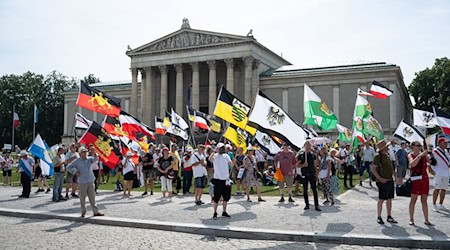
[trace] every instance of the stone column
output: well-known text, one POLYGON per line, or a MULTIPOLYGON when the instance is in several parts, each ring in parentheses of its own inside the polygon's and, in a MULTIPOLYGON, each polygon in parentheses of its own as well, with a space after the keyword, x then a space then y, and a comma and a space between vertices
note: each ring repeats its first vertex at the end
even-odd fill
POLYGON ((68 102, 64 102, 64 120, 63 129, 64 135, 68 135, 69 134, 68 127, 68 111, 69 113, 68 106, 68 102))
MULTIPOLYGON (((282 108, 285 112, 289 112, 288 109, 289 109, 288 104, 289 100, 288 99, 288 88, 283 88, 282 91, 282 108)), ((251 105, 253 104, 248 104, 251 105)))
POLYGON ((207 63, 209 67, 209 97, 208 110, 210 115, 213 115, 216 101, 217 97, 217 90, 216 71, 216 61, 214 60, 210 60, 212 61, 208 61, 207 63))
POLYGON ((154 83, 153 82, 152 68, 150 67, 149 67, 144 69, 145 70, 146 82, 145 91, 141 92, 145 94, 145 99, 143 111, 143 121, 145 124, 150 125, 151 124, 152 118, 154 115, 152 111, 153 109, 154 104, 153 95, 153 91, 152 93, 154 83))
POLYGON ((130 114, 134 116, 137 116, 137 81, 138 71, 135 67, 131 69, 132 73, 131 91, 130 102, 130 114))
POLYGON ((234 94, 234 59, 232 58, 228 59, 223 60, 226 64, 227 69, 226 88, 230 93, 234 94))
POLYGON ((183 116, 184 111, 183 88, 183 68, 182 64, 175 64, 176 76, 176 105, 175 109, 177 113, 181 116, 183 116))
POLYGON ((146 76, 145 71, 144 69, 140 69, 141 75, 141 81, 140 98, 140 110, 138 118, 139 117, 143 122, 144 114, 144 109, 146 105, 146 94, 145 96, 146 88, 146 76))
POLYGON ((339 85, 333 85, 333 111, 337 118, 339 118, 339 100, 340 102, 339 97, 340 93, 339 92, 339 85))
POLYGON ((165 116, 165 111, 167 111, 168 105, 168 70, 166 65, 162 65, 158 67, 161 73, 161 92, 160 99, 161 97, 160 104, 160 116, 163 117, 165 116))
POLYGON ((390 110, 389 108, 390 116, 390 122, 389 124, 390 128, 395 130, 399 122, 398 120, 397 122, 397 110, 399 109, 400 105, 398 102, 398 97, 397 99, 398 93, 395 83, 391 83, 390 85, 389 83, 389 89, 393 90, 394 92, 389 98, 389 104, 390 110))
POLYGON ((256 96, 257 91, 259 87, 259 67, 260 61, 258 60, 254 60, 253 66, 252 79, 252 90, 250 102, 247 104, 252 105, 253 98, 256 96))
POLYGON ((252 87, 252 73, 253 63, 254 59, 252 57, 248 56, 243 58, 245 67, 244 95, 244 102, 248 105, 252 104, 251 103, 252 87))
POLYGON ((199 63, 197 62, 192 62, 190 64, 192 68, 192 92, 191 97, 192 105, 193 109, 199 110, 199 86, 200 85, 199 80, 199 63))

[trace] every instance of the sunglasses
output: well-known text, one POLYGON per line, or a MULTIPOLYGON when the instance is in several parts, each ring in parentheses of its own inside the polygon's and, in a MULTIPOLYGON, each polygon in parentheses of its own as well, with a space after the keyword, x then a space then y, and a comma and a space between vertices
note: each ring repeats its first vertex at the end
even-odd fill
POLYGON ((420 147, 422 146, 419 144, 415 144, 411 146, 420 147))

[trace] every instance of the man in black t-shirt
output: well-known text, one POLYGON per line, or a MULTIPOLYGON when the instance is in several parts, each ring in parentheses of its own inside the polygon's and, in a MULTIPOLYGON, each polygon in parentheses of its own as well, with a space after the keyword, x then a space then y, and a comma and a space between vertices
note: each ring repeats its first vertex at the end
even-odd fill
POLYGON ((147 195, 148 193, 148 183, 148 179, 150 183, 150 195, 153 195, 154 182, 155 176, 156 178, 154 167, 154 161, 153 157, 151 153, 141 153, 143 154, 139 157, 139 161, 142 165, 144 180, 144 193, 141 195, 147 195))
POLYGON ((316 211, 321 211, 318 202, 317 184, 318 170, 318 163, 317 159, 315 155, 311 150, 311 144, 307 141, 304 145, 304 150, 300 151, 297 155, 297 165, 301 168, 301 172, 303 177, 303 190, 305 203, 306 205, 304 209, 306 210, 309 209, 308 185, 309 182, 313 191, 315 208, 316 211))

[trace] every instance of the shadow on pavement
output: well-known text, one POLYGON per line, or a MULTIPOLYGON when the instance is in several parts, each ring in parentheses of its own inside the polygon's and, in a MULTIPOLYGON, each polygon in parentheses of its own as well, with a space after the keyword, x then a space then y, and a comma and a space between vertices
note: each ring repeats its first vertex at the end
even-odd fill
POLYGON ((326 228, 325 232, 327 233, 331 233, 339 235, 344 235, 351 232, 355 227, 349 223, 329 223, 326 228))
POLYGON ((65 226, 53 228, 54 229, 49 229, 45 230, 45 232, 60 233, 68 233, 72 232, 74 228, 77 228, 82 226, 86 224, 85 223, 79 222, 74 222, 70 224, 65 226), (63 232, 60 232, 61 231, 63 232))
POLYGON ((230 222, 241 221, 253 220, 257 218, 257 216, 255 213, 246 211, 247 212, 243 212, 232 214, 230 214, 231 218, 221 217, 222 212, 222 208, 219 204, 218 211, 218 217, 217 221, 212 219, 213 214, 213 210, 211 208, 211 217, 207 219, 203 219, 202 218, 201 223, 205 225, 213 225, 224 226, 229 224, 230 222))
POLYGON ((440 231, 433 227, 427 226, 423 224, 424 227, 421 227, 416 230, 418 233, 429 236, 431 238, 434 240, 438 240, 437 239, 441 240, 445 239, 448 240, 449 238, 446 234, 441 231, 440 231))
MULTIPOLYGON (((399 237, 409 237, 410 235, 406 230, 404 226, 399 226, 396 224, 391 224, 389 223, 382 226, 383 228, 381 231, 383 234, 389 237, 395 236, 399 237), (389 225, 391 226, 388 226, 389 225)), ((375 219, 374 221, 373 219, 373 223, 376 223, 375 219)))

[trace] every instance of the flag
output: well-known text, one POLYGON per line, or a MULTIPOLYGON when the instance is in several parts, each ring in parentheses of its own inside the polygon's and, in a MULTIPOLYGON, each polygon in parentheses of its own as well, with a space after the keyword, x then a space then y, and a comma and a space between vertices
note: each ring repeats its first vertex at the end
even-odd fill
POLYGON ((144 152, 148 152, 150 144, 149 145, 150 138, 147 136, 143 134, 139 134, 136 139, 136 143, 138 143, 140 147, 144 152))
POLYGON ((112 96, 108 94, 91 87, 86 83, 82 81, 81 83, 79 95, 76 104, 82 107, 99 113, 111 116, 116 117, 120 115, 121 109, 120 102, 121 104, 121 99, 112 96))
POLYGON ((376 81, 373 81, 371 87, 369 91, 375 98, 385 99, 393 94, 393 91, 388 88, 382 84, 376 81))
POLYGON ((139 162, 139 157, 136 153, 137 151, 138 153, 140 148, 138 144, 138 148, 134 147, 134 149, 131 145, 133 141, 129 139, 126 137, 120 137, 121 153, 124 157, 126 156, 127 152, 131 151, 133 153, 133 157, 132 155, 131 159, 134 164, 138 164, 139 162))
POLYGON ((167 114, 166 115, 163 119, 163 121, 162 125, 167 128, 170 127, 171 123, 171 120, 167 114))
POLYGON ((164 122, 162 118, 158 117, 155 116, 155 128, 156 134, 165 135, 167 130, 167 127, 164 126, 163 123, 164 122))
POLYGON ((30 179, 31 180, 33 179, 32 172, 32 167, 29 162, 22 159, 19 159, 19 165, 20 167, 30 179))
POLYGON ((125 131, 122 130, 122 127, 120 121, 118 117, 105 116, 105 117, 103 121, 102 126, 110 135, 119 136, 129 136, 129 134, 125 131))
POLYGON ((195 110, 191 108, 188 106, 187 105, 188 119, 192 122, 194 122, 195 118, 194 116, 195 110))
POLYGON ((247 149, 247 132, 233 124, 230 124, 224 134, 223 137, 227 139, 231 142, 237 147, 242 147, 243 149, 243 153, 246 153, 247 149))
MULTIPOLYGON (((367 98, 358 94, 356 101, 354 113, 354 117, 358 116, 364 118, 365 118, 372 114, 372 108, 370 104, 367 100, 367 98)), ((358 93, 362 90, 360 89, 358 89, 358 93)))
POLYGON ((277 136, 292 146, 297 151, 303 147, 308 135, 306 131, 299 125, 284 111, 264 94, 260 90, 256 97, 253 108, 248 118, 250 125, 257 126, 259 130, 268 134, 277 136))
POLYGON ((365 142, 364 129, 364 123, 363 119, 368 117, 368 116, 372 114, 372 109, 370 104, 367 100, 367 98, 363 95, 360 93, 368 93, 366 92, 365 92, 360 89, 358 89, 353 118, 352 135, 352 150, 356 148, 359 142, 363 143, 365 142))
POLYGON ((438 133, 435 133, 431 135, 426 138, 425 141, 427 146, 433 146, 431 147, 436 148, 438 146, 437 141, 438 137, 438 133))
POLYGON ((85 118, 82 114, 78 113, 76 113, 75 116, 75 121, 76 119, 75 125, 75 129, 85 130, 89 128, 89 127, 92 123, 93 122, 85 118))
POLYGON ((15 112, 14 111, 13 118, 13 122, 14 128, 18 128, 16 127, 20 126, 20 120, 18 114, 15 112))
POLYGON ((261 132, 257 130, 254 137, 256 143, 266 152, 271 155, 275 155, 276 154, 281 150, 279 145, 268 135, 265 133, 261 132))
POLYGON ((437 122, 435 116, 433 112, 423 111, 424 110, 413 109, 413 125, 417 127, 434 128, 437 124, 437 122))
POLYGON ((219 133, 221 132, 221 123, 216 120, 210 116, 208 117, 211 125, 210 126, 210 130, 214 132, 219 133))
POLYGON ((321 99, 308 85, 304 84, 304 109, 305 119, 304 124, 313 125, 317 126, 325 130, 330 130, 336 128, 337 121, 337 117, 335 115, 321 99))
POLYGON ((38 123, 38 112, 39 112, 36 105, 34 105, 34 122, 35 124, 38 123))
POLYGON ((352 136, 351 131, 347 128, 339 124, 337 124, 336 127, 337 128, 339 132, 339 136, 338 140, 341 141, 349 143, 351 142, 352 136))
POLYGON ((363 133, 366 135, 370 135, 375 137, 379 140, 385 139, 384 138, 384 133, 382 128, 379 122, 371 115, 369 115, 369 116, 363 119, 363 133))
POLYGON ((122 131, 126 133, 128 133, 128 137, 131 139, 135 139, 137 135, 137 133, 141 133, 148 136, 154 140, 155 140, 154 134, 148 126, 142 123, 136 118, 129 114, 123 111, 122 110, 119 119, 120 123, 122 127, 122 131))
POLYGON ((369 96, 374 97, 374 95, 368 92, 361 90, 363 89, 358 88, 357 93, 358 96, 369 96))
POLYGON ((114 169, 119 162, 121 157, 120 150, 113 141, 113 140, 104 128, 94 121, 92 123, 83 135, 79 141, 80 144, 90 145, 92 144, 96 151, 100 160, 111 169, 114 169))
POLYGON ((417 141, 421 142, 422 144, 425 139, 425 138, 419 130, 415 127, 407 123, 402 120, 398 126, 394 133, 394 136, 402 140, 406 141, 410 143, 417 141))
POLYGON ((171 124, 167 130, 166 133, 171 134, 175 136, 181 137, 184 141, 188 140, 188 134, 187 132, 176 125, 175 124, 171 124))
POLYGON ((171 123, 176 125, 180 128, 184 130, 185 130, 189 128, 189 126, 185 120, 172 109, 171 112, 171 123))
POLYGON ((449 135, 450 135, 450 114, 440 110, 433 107, 434 113, 434 114, 436 118, 437 126, 438 124, 441 128, 444 134, 449 135))
POLYGON ((42 139, 39 133, 37 135, 34 141, 31 145, 28 150, 32 155, 39 158, 41 163, 40 165, 42 170, 43 175, 49 176, 53 175, 53 168, 52 159, 50 155, 51 150, 48 146, 42 139))
POLYGON ((196 114, 198 113, 195 111, 194 112, 194 126, 199 128, 202 129, 206 130, 210 130, 210 128, 206 119, 206 117, 204 117, 200 114, 196 114))
POLYGON ((250 106, 247 105, 238 99, 233 95, 229 92, 222 86, 218 96, 214 112, 214 115, 230 123, 235 125, 240 128, 245 130, 253 136, 256 132, 256 128, 253 127, 247 124, 248 120, 248 114, 250 110, 250 106))

